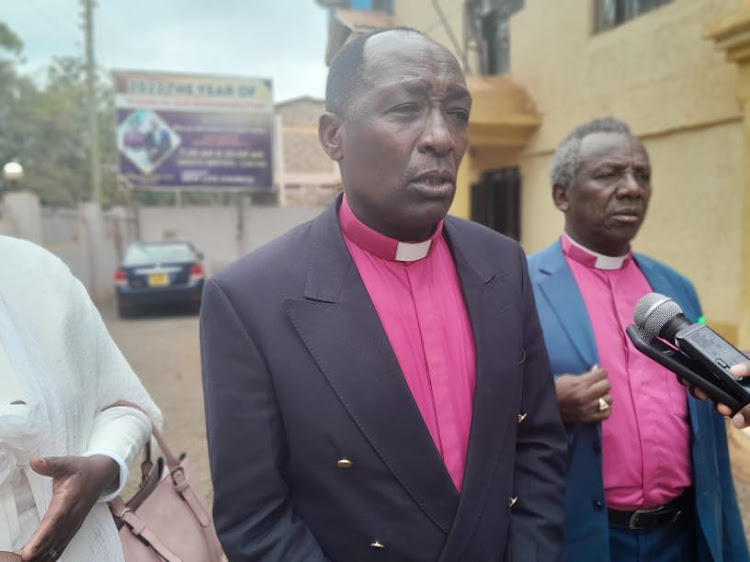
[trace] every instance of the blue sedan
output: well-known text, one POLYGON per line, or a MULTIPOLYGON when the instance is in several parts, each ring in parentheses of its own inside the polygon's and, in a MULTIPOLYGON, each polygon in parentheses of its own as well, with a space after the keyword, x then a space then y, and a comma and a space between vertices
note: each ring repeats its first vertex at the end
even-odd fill
POLYGON ((137 308, 166 304, 184 304, 199 310, 205 275, 201 262, 203 256, 189 242, 176 241, 138 242, 129 246, 121 265, 116 271, 114 277, 119 317, 126 317, 137 308))

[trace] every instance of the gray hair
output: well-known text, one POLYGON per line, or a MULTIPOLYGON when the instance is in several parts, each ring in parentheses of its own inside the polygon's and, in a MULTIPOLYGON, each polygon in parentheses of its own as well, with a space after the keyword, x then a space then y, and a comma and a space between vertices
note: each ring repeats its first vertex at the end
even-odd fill
POLYGON ((580 148, 583 138, 594 133, 617 133, 631 135, 631 131, 627 124, 622 121, 610 117, 606 118, 595 119, 578 127, 561 142, 553 155, 550 174, 551 186, 559 185, 566 189, 572 182, 580 164, 580 148))

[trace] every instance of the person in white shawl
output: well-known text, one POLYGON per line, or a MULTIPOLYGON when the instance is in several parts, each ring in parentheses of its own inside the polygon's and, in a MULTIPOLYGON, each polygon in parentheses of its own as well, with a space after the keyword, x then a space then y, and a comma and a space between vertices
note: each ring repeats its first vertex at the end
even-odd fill
POLYGON ((18 239, 0 236, 0 425, 0 551, 16 551, 24 561, 45 562, 56 560, 81 562, 94 561, 121 562, 124 556, 113 520, 105 502, 118 494, 127 480, 128 465, 151 435, 151 422, 161 425, 161 414, 111 338, 86 291, 63 262, 37 245, 18 239), (123 401, 138 405, 138 409, 114 404, 123 401))

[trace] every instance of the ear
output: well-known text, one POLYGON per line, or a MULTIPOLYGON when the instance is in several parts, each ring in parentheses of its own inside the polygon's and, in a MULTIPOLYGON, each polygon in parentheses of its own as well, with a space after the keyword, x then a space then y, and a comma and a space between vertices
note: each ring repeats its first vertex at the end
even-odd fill
POLYGON ((342 134, 343 121, 338 115, 327 112, 320 116, 318 134, 320 143, 323 149, 330 158, 335 161, 340 161, 343 157, 342 134))
POLYGON ((555 207, 559 210, 563 212, 567 212, 570 208, 570 204, 568 200, 568 189, 559 184, 554 184, 552 190, 552 196, 555 207))

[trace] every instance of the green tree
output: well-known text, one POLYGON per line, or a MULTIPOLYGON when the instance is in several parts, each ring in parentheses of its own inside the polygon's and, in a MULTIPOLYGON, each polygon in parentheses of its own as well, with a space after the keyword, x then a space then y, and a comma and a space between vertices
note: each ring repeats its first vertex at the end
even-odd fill
MULTIPOLYGON (((44 204, 61 205, 73 205, 90 199, 91 191, 89 173, 89 145, 87 119, 87 103, 84 60, 76 57, 56 58, 48 70, 44 87, 37 96, 29 96, 28 105, 20 109, 18 117, 29 119, 28 127, 18 122, 18 130, 23 128, 28 137, 24 146, 25 164, 32 177, 29 182, 44 204)), ((97 106, 102 134, 100 151, 102 160, 104 204, 116 202, 117 194, 114 171, 116 159, 112 89, 100 76, 97 85, 97 106)))
MULTIPOLYGON (((25 174, 23 188, 36 192, 44 204, 57 205, 74 205, 90 198, 89 162, 85 65, 82 57, 56 58, 48 68, 41 85, 18 73, 23 45, 20 39, 4 24, 0 21, 0 164, 16 158, 24 166, 25 174)), ((114 105, 112 88, 107 77, 100 74, 97 78, 97 109, 100 122, 104 204, 122 202, 124 195, 116 186, 116 156, 114 105)))
MULTIPOLYGON (((24 166, 25 177, 21 188, 36 192, 43 204, 58 206, 73 206, 90 199, 88 118, 85 64, 83 57, 64 57, 54 59, 47 69, 43 80, 37 82, 19 73, 19 66, 22 62, 23 42, 0 20, 0 165, 15 159, 24 166)), ((131 200, 144 205, 174 205, 174 192, 147 191, 132 193, 117 186, 118 158, 114 94, 110 76, 100 71, 96 79, 96 103, 99 122, 103 201, 104 205, 127 203, 131 200)), ((182 197, 183 204, 233 204, 242 194, 218 194, 211 192, 185 192, 182 197)))
POLYGON ((20 57, 23 47, 22 41, 4 23, 0 22, 0 166, 17 156, 11 120, 15 113, 15 108, 19 100, 26 95, 28 90, 33 90, 33 85, 27 80, 20 78, 16 71, 16 65, 21 61, 20 57))
POLYGON ((0 46, 5 50, 18 55, 22 52, 23 46, 23 42, 6 24, 0 21, 0 46))

